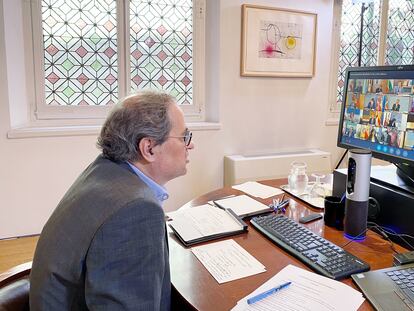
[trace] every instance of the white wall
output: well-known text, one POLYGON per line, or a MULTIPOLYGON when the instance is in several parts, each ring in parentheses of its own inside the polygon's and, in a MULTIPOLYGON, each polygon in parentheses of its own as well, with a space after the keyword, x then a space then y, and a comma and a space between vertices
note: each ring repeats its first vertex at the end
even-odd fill
MULTIPOLYGON (((223 127, 219 130, 202 130, 194 132, 195 150, 191 152, 188 174, 167 184, 171 196, 166 205, 166 210, 174 210, 194 197, 223 186, 223 156, 227 154, 260 152, 308 148, 317 148, 332 152, 334 164, 341 153, 336 147, 337 126, 326 126, 325 122, 328 117, 328 89, 329 83, 333 0, 301 0, 288 2, 279 0, 248 1, 249 3, 309 11, 318 13, 316 72, 314 78, 268 78, 240 77, 240 51, 241 5, 244 1, 228 0, 223 1, 207 0, 211 14, 208 21, 209 36, 207 42, 207 104, 217 107, 208 113, 214 118, 218 118, 223 127)), ((9 94, 7 85, 11 64, 6 61, 12 56, 5 54, 3 25, 0 25, 0 215, 0 238, 38 233, 63 194, 83 168, 98 154, 95 144, 96 136, 53 137, 18 139, 6 139, 7 132, 10 128, 10 116, 9 105, 16 105, 13 94, 9 94)))

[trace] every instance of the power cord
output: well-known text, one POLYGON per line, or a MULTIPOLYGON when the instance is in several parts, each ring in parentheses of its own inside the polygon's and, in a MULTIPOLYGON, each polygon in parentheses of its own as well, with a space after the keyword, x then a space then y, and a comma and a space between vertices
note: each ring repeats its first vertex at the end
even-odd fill
POLYGON ((343 245, 339 247, 344 248, 347 246, 351 243, 358 240, 358 238, 365 234, 367 232, 368 228, 364 230, 362 230, 364 231, 360 233, 356 236, 352 238, 350 237, 347 238, 351 240, 349 241, 343 245))
POLYGON ((408 237, 412 239, 414 239, 414 237, 410 235, 406 234, 399 234, 397 233, 393 230, 379 225, 374 222, 368 222, 366 223, 370 226, 364 230, 356 236, 352 238, 349 239, 351 240, 347 242, 343 245, 339 247, 344 248, 346 247, 353 242, 358 240, 358 238, 366 233, 368 229, 372 229, 373 228, 377 230, 373 231, 373 232, 386 239, 390 244, 391 249, 397 254, 401 254, 395 249, 394 244, 394 242, 390 239, 389 235, 396 236, 398 237, 409 246, 413 249, 414 249, 414 247, 403 237, 408 237))
POLYGON ((406 234, 401 234, 397 233, 393 230, 389 228, 384 227, 379 225, 374 222, 367 222, 368 224, 372 224, 380 228, 389 235, 395 236, 398 237, 404 242, 412 249, 414 249, 413 245, 408 242, 404 237, 407 237, 414 240, 414 236, 413 236, 406 234))
POLYGON ((382 227, 372 222, 368 222, 374 224, 370 226, 370 229, 374 228, 375 229, 379 231, 379 232, 374 231, 372 232, 376 233, 384 238, 390 242, 390 246, 393 251, 397 254, 399 254, 399 252, 395 249, 394 244, 394 243, 390 238, 386 232, 384 231, 382 227))
POLYGON ((346 149, 339 161, 335 167, 335 169, 338 169, 343 160, 348 152, 348 149, 346 149))

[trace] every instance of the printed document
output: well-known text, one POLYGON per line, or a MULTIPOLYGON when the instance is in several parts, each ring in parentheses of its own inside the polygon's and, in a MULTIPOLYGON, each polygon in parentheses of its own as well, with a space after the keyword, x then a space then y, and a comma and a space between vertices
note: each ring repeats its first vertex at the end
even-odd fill
POLYGON ((215 206, 207 204, 190 208, 180 211, 176 211, 168 214, 169 218, 173 220, 167 223, 177 232, 184 241, 190 241, 199 239, 206 237, 218 235, 226 233, 237 232, 243 230, 243 225, 239 222, 226 211, 215 206))
POLYGON ((244 217, 251 216, 271 211, 270 207, 246 195, 241 195, 212 201, 217 205, 221 207, 227 209, 231 209, 237 216, 244 217))
POLYGON ((269 198, 269 197, 277 195, 284 193, 282 190, 253 181, 249 181, 238 185, 232 186, 232 188, 242 191, 252 196, 259 197, 263 199, 269 198))
POLYGON ((265 266, 263 265, 232 239, 205 245, 191 248, 193 253, 197 258, 206 268, 209 272, 220 284, 252 275, 264 272, 266 271, 265 266))
POLYGON ((248 311, 252 310, 269 311, 289 311, 293 310, 298 311, 348 311, 357 310, 364 301, 362 294, 351 287, 345 284, 297 267, 292 265, 288 265, 272 278, 246 297, 240 300, 232 310, 235 311, 248 311), (288 287, 268 296, 261 300, 248 306, 246 299, 287 282, 292 282, 288 287))

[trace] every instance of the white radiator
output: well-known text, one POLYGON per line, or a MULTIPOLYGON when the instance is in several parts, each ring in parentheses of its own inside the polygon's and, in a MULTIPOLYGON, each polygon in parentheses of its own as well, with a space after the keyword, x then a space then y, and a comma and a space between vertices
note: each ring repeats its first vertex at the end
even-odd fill
POLYGON ((290 152, 283 152, 271 154, 250 156, 234 155, 224 157, 224 185, 229 186, 249 181, 282 178, 286 178, 289 174, 292 161, 301 161, 307 164, 307 170, 308 175, 315 172, 322 173, 332 173, 331 160, 331 153, 313 149, 309 150, 290 152))

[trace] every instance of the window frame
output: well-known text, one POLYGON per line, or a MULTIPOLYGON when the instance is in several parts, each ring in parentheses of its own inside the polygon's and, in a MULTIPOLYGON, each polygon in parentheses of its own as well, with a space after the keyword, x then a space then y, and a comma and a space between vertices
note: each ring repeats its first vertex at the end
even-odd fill
MULTIPOLYGON (((33 123, 75 124, 86 125, 101 124, 113 106, 53 106, 47 105, 45 101, 44 62, 43 36, 42 27, 41 0, 30 1, 31 41, 32 59, 28 61, 33 62, 33 75, 34 99, 30 108, 31 118, 33 123)), ((190 106, 184 105, 180 105, 184 113, 186 121, 190 122, 205 121, 205 19, 205 0, 193 0, 193 60, 193 104, 190 106)), ((117 49, 118 57, 118 99, 121 99, 127 95, 130 89, 131 85, 129 74, 130 70, 129 53, 129 19, 129 0, 116 0, 117 8, 117 37, 118 45, 117 49)))

